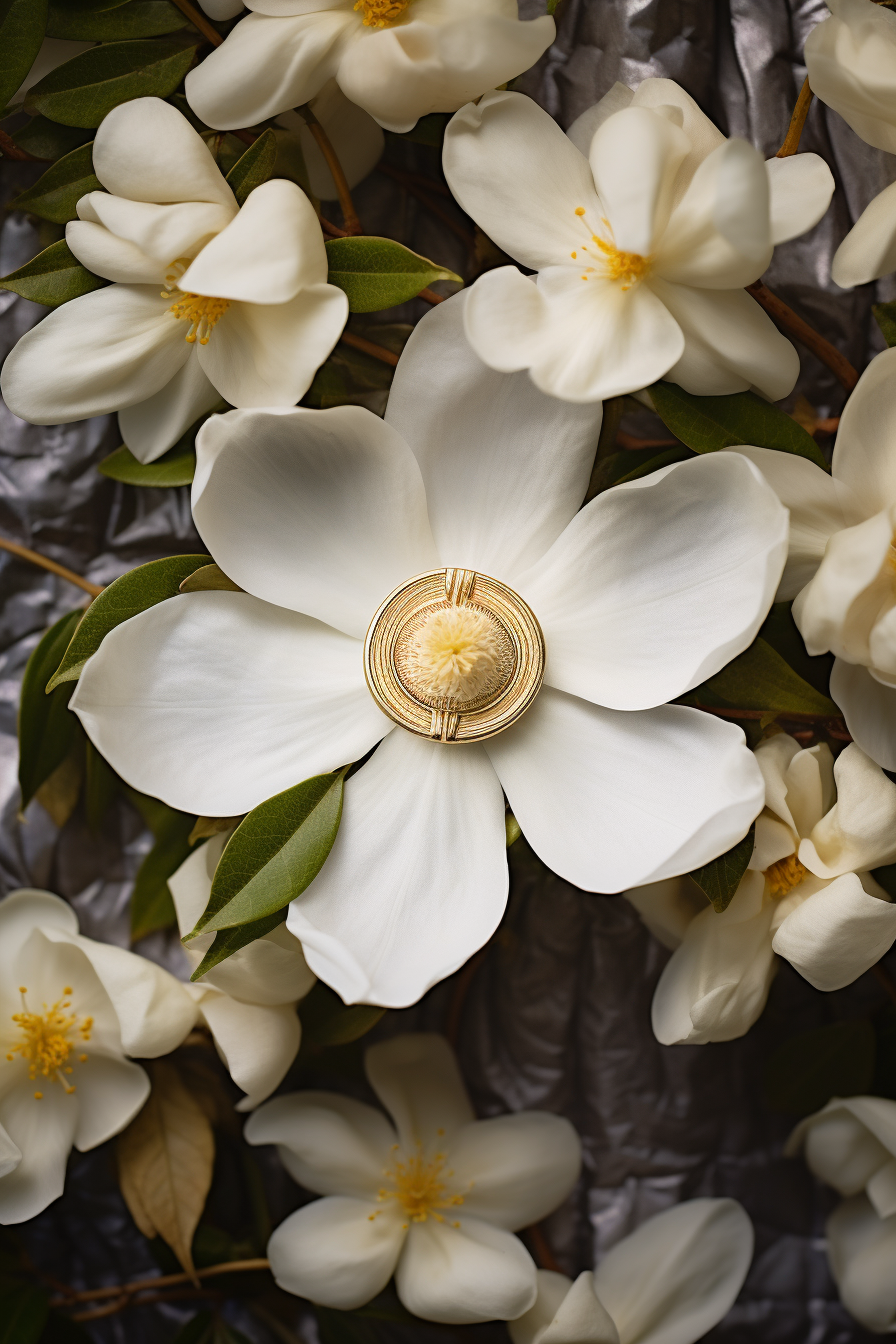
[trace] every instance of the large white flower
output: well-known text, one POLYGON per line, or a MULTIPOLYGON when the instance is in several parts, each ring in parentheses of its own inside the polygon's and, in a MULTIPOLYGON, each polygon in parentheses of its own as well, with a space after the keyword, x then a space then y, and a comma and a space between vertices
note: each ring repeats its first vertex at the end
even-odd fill
POLYGON ((124 442, 142 462, 151 461, 166 451, 192 423, 222 398, 237 406, 291 406, 297 402, 340 335, 348 315, 347 295, 327 282, 327 254, 315 212, 305 194, 292 182, 274 178, 253 190, 241 210, 206 146, 179 111, 157 98, 141 98, 119 105, 101 123, 94 145, 94 171, 107 190, 91 192, 78 202, 79 219, 66 226, 67 245, 87 268, 114 283, 62 305, 25 335, 7 358, 2 373, 3 394, 12 412, 38 425, 77 420, 117 410, 124 442))
POLYGON ((302 1186, 325 1197, 294 1212, 275 1231, 267 1248, 273 1274, 281 1288, 321 1304, 345 1310, 363 1305, 383 1289, 394 1273, 399 1297, 408 1310, 425 1319, 455 1324, 516 1317, 532 1306, 536 1297, 536 1269, 526 1249, 512 1233, 550 1214, 570 1193, 580 1169, 580 1141, 567 1119, 531 1110, 477 1122, 451 1048, 442 1036, 421 1034, 400 1036, 366 1050, 366 1076, 393 1123, 377 1109, 343 1095, 311 1091, 281 1096, 261 1107, 248 1121, 244 1133, 250 1144, 276 1144, 287 1171, 302 1186))
POLYGON ((193 1025, 196 1009, 178 981, 151 962, 125 950, 80 936, 75 911, 58 897, 42 890, 22 889, 0 901, 0 1224, 20 1223, 36 1215, 62 1193, 67 1159, 72 1146, 86 1152, 122 1130, 142 1107, 151 1088, 145 1071, 125 1056, 157 1057, 177 1047, 193 1025))
POLYGON ((504 251, 538 275, 527 279, 514 266, 490 270, 474 284, 467 310, 466 331, 481 359, 504 371, 527 368, 542 391, 574 401, 598 400, 644 387, 665 376, 699 395, 733 393, 754 385, 773 400, 789 393, 799 372, 799 356, 743 287, 759 278, 770 262, 774 245, 808 230, 826 211, 834 186, 830 170, 818 156, 807 154, 766 162, 742 139, 726 140, 683 89, 668 79, 644 79, 635 93, 619 83, 564 134, 548 114, 523 95, 499 91, 463 108, 447 126, 443 162, 449 185, 462 206, 504 251))
POLYGON ((555 21, 545 15, 527 22, 519 21, 517 0, 251 0, 252 13, 235 26, 222 45, 186 76, 185 89, 189 103, 206 124, 223 130, 248 126, 310 100, 333 77, 350 100, 369 112, 383 127, 396 132, 409 131, 420 117, 432 112, 453 112, 467 102, 530 68, 555 38, 555 21))
POLYGON ((783 560, 786 514, 753 466, 729 453, 690 460, 600 495, 579 513, 593 459, 601 408, 571 406, 540 394, 525 375, 500 375, 481 365, 462 335, 463 295, 434 309, 416 328, 397 369, 385 423, 361 408, 232 413, 210 420, 200 433, 192 503, 197 527, 218 564, 246 592, 194 592, 155 606, 112 631, 85 669, 71 703, 104 755, 133 786, 203 815, 236 816, 304 778, 378 751, 347 783, 342 825, 329 859, 288 916, 313 971, 349 1001, 404 1006, 463 963, 497 927, 507 894, 503 788, 528 840, 548 866, 586 890, 609 891, 691 869, 742 837, 762 803, 762 778, 738 728, 668 701, 697 684, 750 643, 771 599, 783 560))
MULTIPOLYGON (((295 1004, 311 989, 315 978, 306 964, 299 941, 283 925, 237 951, 189 987, 197 1003, 199 1015, 208 1028, 234 1082, 248 1094, 237 1105, 237 1110, 251 1110, 278 1086, 293 1061, 301 1043, 301 1027, 295 1004)), ((221 833, 193 852, 169 880, 181 935, 190 933, 208 904, 214 873, 228 836, 221 833)), ((187 956, 194 971, 215 939, 214 933, 199 936, 186 946, 187 956)))
POLYGON ((735 1200, 704 1198, 683 1202, 650 1219, 612 1248, 592 1273, 585 1271, 573 1282, 561 1273, 538 1270, 538 1297, 531 1310, 508 1324, 512 1344, 695 1344, 727 1314, 743 1285, 753 1255, 753 1228, 743 1208, 735 1200))
POLYGON ((846 747, 835 763, 826 744, 806 749, 781 732, 760 744, 755 753, 765 780, 766 807, 756 821, 755 845, 748 869, 725 912, 717 913, 689 879, 660 884, 628 895, 661 940, 677 949, 662 973, 653 1000, 652 1016, 655 1035, 664 1044, 729 1040, 744 1034, 763 1010, 776 966, 776 954, 785 957, 815 988, 830 991, 846 986, 876 963, 896 939, 896 907, 867 870, 896 860, 896 787, 854 743, 846 747))
POLYGON ((896 1102, 878 1097, 861 1096, 835 1100, 805 1120, 792 1133, 785 1152, 793 1156, 803 1147, 806 1161, 816 1176, 848 1197, 827 1221, 828 1256, 845 1307, 867 1328, 877 1333, 892 1333, 896 1328, 896 1137, 896 1102))
POLYGON ((829 691, 842 710, 851 735, 864 751, 888 771, 896 769, 896 455, 896 349, 884 351, 871 362, 845 406, 838 431, 830 476, 805 458, 760 448, 742 447, 732 450, 754 461, 790 512, 789 553, 777 600, 794 599, 793 616, 810 654, 835 653, 829 691))

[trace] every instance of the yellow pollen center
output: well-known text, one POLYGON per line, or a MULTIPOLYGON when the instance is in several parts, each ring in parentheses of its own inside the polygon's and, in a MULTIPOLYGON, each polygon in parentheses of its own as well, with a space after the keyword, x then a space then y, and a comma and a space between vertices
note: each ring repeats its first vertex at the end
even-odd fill
MULTIPOLYGON (((71 1075, 73 1070, 68 1061, 79 1040, 86 1043, 90 1038, 94 1019, 87 1017, 79 1020, 77 1014, 70 1012, 72 990, 67 986, 63 991, 63 996, 49 1008, 44 1002, 42 1014, 29 1011, 26 999, 27 989, 21 986, 22 1011, 12 1015, 12 1020, 22 1035, 22 1039, 10 1047, 6 1057, 8 1062, 13 1062, 18 1055, 27 1063, 29 1080, 35 1081, 39 1074, 52 1082, 59 1082, 67 1093, 75 1092, 75 1087, 67 1082, 65 1075, 71 1075)), ((80 1063, 86 1062, 88 1056, 82 1052, 77 1058, 80 1063)), ((43 1094, 35 1091, 35 1099, 41 1099, 43 1094)))
MULTIPOLYGON (((636 253, 621 251, 608 239, 593 232, 588 224, 584 207, 578 207, 575 212, 589 231, 589 241, 570 253, 573 260, 579 260, 579 252, 584 253, 583 262, 594 261, 597 265, 585 265, 581 278, 586 281, 594 275, 622 282, 622 289, 627 290, 645 278, 650 270, 653 259, 636 253)), ((601 223, 607 232, 611 232, 608 220, 602 218, 601 223)))
POLYGON ((203 296, 179 289, 178 282, 190 264, 190 259, 180 258, 172 263, 166 276, 166 289, 161 292, 161 297, 175 299, 168 310, 175 318, 188 321, 191 325, 185 337, 186 341, 192 344, 198 339, 201 345, 207 345, 213 328, 231 304, 231 300, 210 296, 203 296))
POLYGON ((771 865, 764 872, 772 895, 776 900, 785 896, 807 876, 808 870, 794 853, 771 865))
POLYGON ((468 701, 488 691, 496 679, 504 677, 503 656, 504 652, 495 620, 480 608, 452 606, 431 611, 416 630, 408 646, 407 667, 416 688, 426 696, 468 701))
POLYGON ((362 14, 364 26, 376 28, 382 28, 390 26, 400 18, 407 8, 411 0, 357 0, 354 6, 354 10, 362 14))
MULTIPOLYGON (((405 1212, 407 1219, 403 1226, 407 1228, 411 1222, 421 1223, 430 1218, 443 1224, 446 1220, 442 1211, 463 1205, 464 1194, 450 1192, 447 1183, 454 1172, 444 1170, 446 1155, 438 1151, 431 1159, 425 1159, 419 1144, 417 1153, 405 1161, 396 1158, 394 1165, 383 1172, 385 1183, 377 1193, 378 1202, 397 1201, 405 1212)), ((368 1216, 373 1222, 381 1209, 368 1216)), ((399 1153, 397 1144, 392 1152, 399 1153)))

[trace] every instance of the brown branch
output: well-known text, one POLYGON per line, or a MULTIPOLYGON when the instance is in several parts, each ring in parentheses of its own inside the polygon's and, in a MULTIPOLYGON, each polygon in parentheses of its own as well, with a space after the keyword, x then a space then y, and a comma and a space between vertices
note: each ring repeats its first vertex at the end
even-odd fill
POLYGON ((395 180, 414 197, 436 218, 460 238, 468 249, 473 249, 475 242, 472 232, 459 222, 437 202, 432 200, 427 191, 421 188, 415 179, 389 164, 382 162, 377 166, 377 171, 395 180))
POLYGON ((19 147, 6 132, 0 129, 0 150, 5 158, 18 161, 47 162, 49 161, 40 159, 19 147))
POLYGON ((796 154, 798 150, 801 136, 813 97, 807 78, 802 85, 783 144, 776 154, 776 158, 785 158, 796 154))
MULTIPOLYGON (((194 1275, 183 1273, 174 1273, 96 1289, 69 1292, 50 1303, 54 1307, 71 1307, 77 1304, 131 1296, 137 1293, 191 1283, 194 1275)), ((195 1277, 201 1279, 229 1273, 269 1270, 271 1264, 267 1258, 255 1258, 238 1261, 220 1263, 196 1270, 195 1277)))
POLYGON ((886 969, 880 961, 871 967, 873 973, 894 1005, 896 1005, 896 985, 886 969))
POLYGON ((344 331, 340 339, 344 343, 394 367, 398 365, 399 357, 391 351, 384 347, 348 331, 344 331))
POLYGON ((418 293, 417 297, 424 300, 432 305, 436 305, 445 301, 446 296, 440 295, 427 286, 418 293))
POLYGON ((175 5, 190 21, 196 29, 206 37, 208 41, 215 46, 219 46, 223 43, 224 39, 212 25, 205 15, 188 0, 172 0, 175 5))
POLYGON ((324 232, 335 238, 342 238, 350 236, 346 230, 340 228, 327 219, 323 216, 319 216, 319 221, 324 232))
POLYGON ((0 548, 12 554, 59 576, 88 593, 93 597, 97 597, 103 590, 102 586, 94 584, 74 572, 52 560, 36 552, 0 536, 0 548))
POLYGON ((691 707, 722 717, 734 719, 757 720, 768 714, 773 714, 788 721, 812 724, 830 724, 836 727, 844 723, 843 716, 806 713, 771 709, 746 709, 722 707, 697 704, 691 707))
POLYGON ((121 1297, 110 1303, 83 1311, 73 1312, 68 1319, 78 1322, 90 1321, 108 1317, 119 1313, 131 1307, 147 1306, 166 1302, 202 1299, 206 1299, 212 1302, 220 1302, 223 1296, 214 1289, 187 1287, 180 1289, 175 1289, 139 1297, 121 1297))
POLYGON ((765 309, 783 331, 807 347, 834 375, 847 392, 852 392, 859 378, 859 373, 838 350, 759 280, 746 287, 746 291, 765 309))
POLYGON ((535 1255, 536 1260, 540 1268, 557 1273, 562 1273, 562 1269, 556 1260, 539 1223, 534 1223, 526 1229, 529 1235, 535 1255))
POLYGON ((309 104, 298 106, 295 110, 304 120, 323 155, 334 181, 344 219, 345 228, 348 235, 358 235, 362 233, 362 227, 356 211, 346 177, 339 159, 323 127, 311 109, 309 104))

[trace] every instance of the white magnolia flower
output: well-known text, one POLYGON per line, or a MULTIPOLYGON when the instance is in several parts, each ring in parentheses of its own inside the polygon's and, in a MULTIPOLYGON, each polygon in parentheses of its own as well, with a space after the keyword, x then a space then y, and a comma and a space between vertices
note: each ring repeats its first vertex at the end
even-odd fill
POLYGON ((803 1147, 807 1163, 816 1176, 847 1197, 828 1220, 826 1227, 830 1265, 844 1305, 866 1328, 877 1333, 892 1333, 896 1328, 896 1150, 896 1102, 879 1097, 861 1096, 834 1100, 794 1129, 785 1152, 793 1156, 803 1147))
MULTIPOLYGON (((812 92, 843 117, 851 128, 868 144, 896 154, 896 14, 871 0, 826 0, 832 15, 814 28, 805 43, 805 59, 812 92)), ((896 270, 896 182, 873 199, 835 253, 831 274, 836 283, 846 288, 867 282, 896 270)))
POLYGON ((420 117, 432 112, 453 112, 468 101, 522 73, 535 63, 555 38, 554 20, 546 15, 524 23, 519 20, 517 0, 251 0, 250 13, 204 61, 187 75, 184 88, 190 105, 207 125, 222 129, 249 126, 311 100, 332 77, 351 101, 366 110, 385 128, 398 132, 409 131, 420 117))
POLYGON ((42 890, 22 889, 0 901, 0 1224, 19 1223, 35 1216, 62 1193, 68 1156, 72 1146, 86 1152, 122 1130, 142 1107, 151 1089, 146 1072, 125 1056, 157 1057, 174 1049, 188 1033, 196 1016, 194 1006, 176 979, 151 962, 128 951, 80 936, 74 909, 58 897, 42 890))
POLYGON ((835 184, 826 163, 811 153, 765 162, 743 139, 726 140, 683 89, 670 80, 649 78, 634 92, 619 83, 564 134, 548 114, 523 95, 498 91, 464 107, 448 124, 442 161, 449 184, 460 204, 503 250, 538 276, 526 279, 514 266, 490 270, 474 284, 466 311, 466 333, 482 359, 502 371, 527 368, 542 391, 573 401, 597 400, 645 387, 664 376, 699 395, 733 393, 754 385, 773 400, 789 393, 800 369, 797 353, 744 288, 768 267, 774 245, 812 228, 826 210, 835 184))
POLYGON ((198 530, 219 565, 245 592, 194 592, 157 605, 114 629, 86 667, 71 703, 105 756, 131 785, 206 816, 237 816, 298 781, 378 751, 347 782, 341 827, 330 857, 287 917, 312 970, 349 1001, 405 1006, 463 963, 495 931, 508 894, 503 792, 537 854, 555 871, 586 890, 610 891, 694 868, 741 838, 762 804, 762 778, 738 728, 668 701, 700 682, 750 643, 770 601, 781 567, 787 516, 752 465, 728 453, 694 459, 604 493, 579 512, 592 464, 601 408, 572 406, 541 395, 525 375, 498 375, 480 363, 462 336, 463 295, 441 304, 416 327, 396 372, 385 423, 362 408, 231 413, 210 419, 199 435, 192 507, 198 530))
MULTIPOLYGON (((195 998, 200 1017, 206 1024, 234 1082, 249 1094, 236 1105, 241 1112, 252 1109, 279 1085, 296 1055, 301 1041, 301 1027, 295 1004, 307 994, 316 979, 307 967, 299 941, 281 925, 237 951, 188 988, 195 998)), ((169 880, 181 936, 190 933, 208 904, 214 872, 229 835, 220 833, 192 853, 169 880)), ((187 956, 194 971, 214 941, 215 933, 201 935, 186 945, 187 956)))
POLYGON ((694 1344, 721 1320, 732 1306, 745 1279, 753 1253, 753 1228, 743 1208, 735 1200, 704 1198, 683 1202, 648 1220, 608 1252, 593 1273, 585 1271, 573 1282, 560 1273, 538 1270, 538 1297, 532 1309, 508 1324, 512 1344, 694 1344))
POLYGON ((423 1319, 458 1324, 520 1316, 536 1299, 536 1267, 514 1232, 550 1214, 571 1193, 580 1169, 580 1140, 566 1118, 539 1111, 525 1111, 477 1122, 451 1048, 442 1036, 414 1033, 369 1047, 364 1058, 368 1080, 392 1123, 376 1108, 339 1094, 309 1091, 280 1096, 253 1113, 244 1132, 249 1144, 276 1144, 287 1171, 304 1188, 324 1196, 293 1213, 275 1230, 267 1249, 278 1286, 322 1305, 348 1310, 361 1306, 379 1293, 394 1274, 399 1297, 407 1309, 423 1319))
POLYGON ((732 449, 756 464, 790 512, 789 555, 776 600, 794 600, 793 616, 810 654, 835 653, 829 691, 843 712, 849 732, 866 753, 885 769, 896 770, 896 469, 896 351, 885 351, 871 362, 845 406, 836 439, 831 476, 803 457, 754 447, 732 449))
POLYGON ((845 987, 875 964, 896 939, 896 907, 868 870, 896 860, 896 787, 854 743, 847 746, 835 763, 825 743, 804 750, 788 735, 781 732, 759 744, 755 754, 765 780, 766 807, 756 821, 754 849, 748 869, 725 912, 717 913, 688 877, 628 894, 651 929, 669 946, 677 947, 658 981, 652 1008, 653 1031, 663 1044, 725 1041, 743 1035, 762 1013, 776 968, 776 954, 787 959, 816 989, 830 991, 845 987))
POLYGON ((115 283, 61 305, 22 338, 4 362, 2 392, 12 412, 33 423, 48 424, 81 419, 117 410, 124 442, 142 462, 152 461, 174 444, 187 428, 222 398, 237 406, 292 406, 302 396, 343 329, 349 309, 345 293, 327 282, 327 259, 319 223, 309 200, 295 183, 274 178, 253 190, 241 210, 202 139, 176 109, 157 98, 142 98, 119 105, 101 123, 94 145, 94 171, 107 190, 90 192, 78 202, 78 220, 66 225, 66 242, 85 267, 115 283))

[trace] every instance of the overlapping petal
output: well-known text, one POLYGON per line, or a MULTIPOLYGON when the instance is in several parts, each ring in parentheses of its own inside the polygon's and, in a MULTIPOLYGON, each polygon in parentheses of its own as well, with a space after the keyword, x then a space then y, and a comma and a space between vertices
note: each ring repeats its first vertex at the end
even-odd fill
POLYGON ((336 1195, 371 1200, 382 1184, 383 1169, 388 1163, 396 1137, 395 1132, 380 1111, 356 1100, 334 1093, 305 1090, 280 1096, 262 1106, 249 1117, 244 1131, 247 1141, 253 1145, 276 1144, 285 1166, 295 1181, 306 1189, 327 1196, 336 1195))
POLYGON ((833 16, 814 26, 805 43, 805 57, 811 87, 816 96, 841 115, 856 133, 869 144, 892 153, 896 152, 896 77, 894 63, 896 48, 896 15, 864 0, 834 0, 828 6, 833 16))
MULTIPOLYGON (((597 192, 616 248, 646 257, 653 256, 668 224, 676 175, 690 148, 690 141, 681 127, 667 117, 651 109, 633 105, 606 120, 595 132, 589 148, 589 160, 597 192)), ((598 228, 598 220, 591 219, 591 229, 598 228)), ((580 241, 591 244, 586 235, 580 241)))
POLYGON ((175 107, 158 97, 134 98, 113 108, 104 118, 96 135, 93 148, 93 170, 108 192, 131 201, 161 203, 204 201, 235 209, 235 199, 206 144, 175 107))
MULTIPOLYGON (((106 245, 114 247, 114 239, 130 243, 157 267, 154 275, 148 278, 164 277, 174 260, 190 256, 210 238, 227 228, 231 221, 240 218, 235 201, 228 205, 198 200, 165 204, 156 204, 95 191, 78 201, 78 213, 81 220, 92 221, 102 226, 106 233, 106 245)), ((78 231, 77 225, 71 232, 76 238, 78 231)))
POLYGON ((465 1191, 463 1213, 482 1218, 511 1232, 533 1224, 553 1211, 573 1189, 581 1164, 581 1141, 570 1123, 565 1118, 539 1111, 527 1111, 476 1122, 458 1131, 451 1144, 452 1183, 457 1188, 465 1191))
POLYGON ((466 1324, 489 1320, 513 1318, 529 1308, 536 1298, 536 1268, 521 1241, 510 1233, 487 1222, 461 1214, 455 1223, 429 1221, 411 1224, 403 1253, 396 1269, 396 1286, 401 1300, 408 1310, 424 1319, 451 1324, 466 1324))
POLYGON ((239 1111, 253 1109, 280 1084, 298 1052, 301 1039, 301 1025, 293 1004, 262 1004, 241 1001, 226 994, 209 990, 200 1001, 201 1012, 213 1036, 215 1044, 233 1080, 247 1094, 236 1106, 239 1111))
POLYGON ((888 349, 873 359, 864 372, 843 410, 832 461, 833 474, 857 499, 864 518, 896 502, 896 453, 892 450, 896 429, 896 349, 888 349))
POLYGON ((445 1038, 434 1033, 419 1032, 403 1035, 371 1046, 365 1054, 365 1070, 376 1095, 392 1116, 401 1140, 407 1151, 414 1152, 420 1144, 425 1151, 452 1142, 456 1131, 474 1122, 474 1114, 454 1052, 445 1038))
POLYGON ((39 1103, 34 1098, 34 1085, 26 1079, 0 1097, 0 1125, 15 1141, 22 1155, 14 1170, 0 1180, 0 1225, 19 1224, 34 1217, 63 1193, 66 1166, 79 1118, 79 1101, 60 1087, 50 1087, 39 1103))
POLYGON ((777 245, 805 233, 817 224, 827 211, 835 185, 830 168, 820 156, 810 153, 802 153, 766 161, 769 189, 769 204, 772 242, 777 245))
POLYGON ((220 393, 204 372, 196 355, 188 358, 165 386, 145 400, 119 410, 118 419, 123 441, 137 459, 144 463, 152 462, 169 450, 196 421, 214 408, 222 405, 220 393))
POLYGON ((394 1205, 379 1206, 371 1201, 336 1195, 309 1203, 291 1215, 275 1229, 267 1248, 275 1281, 286 1291, 320 1304, 351 1311, 365 1304, 385 1287, 394 1272, 405 1237, 402 1227, 403 1212, 394 1205))
POLYGON ((831 674, 830 683, 831 695, 842 710, 850 734, 863 751, 883 768, 892 771, 896 770, 896 689, 878 682, 865 667, 836 658, 831 674))
POLYGON ((896 860, 896 786, 856 744, 852 743, 845 747, 836 760, 833 770, 837 786, 837 802, 830 807, 800 846, 799 857, 812 872, 824 877, 871 869, 896 860))
POLYGON ((891 1272, 896 1251, 896 1215, 880 1220, 866 1196, 859 1195, 842 1203, 829 1218, 826 1225, 829 1261, 844 1306, 865 1327, 877 1334, 891 1333, 896 1325, 896 1279, 891 1272))
POLYGON ((868 893, 856 873, 845 873, 810 895, 786 916, 775 932, 772 946, 777 953, 785 957, 817 990, 834 991, 850 984, 879 960, 896 940, 896 904, 868 893))

